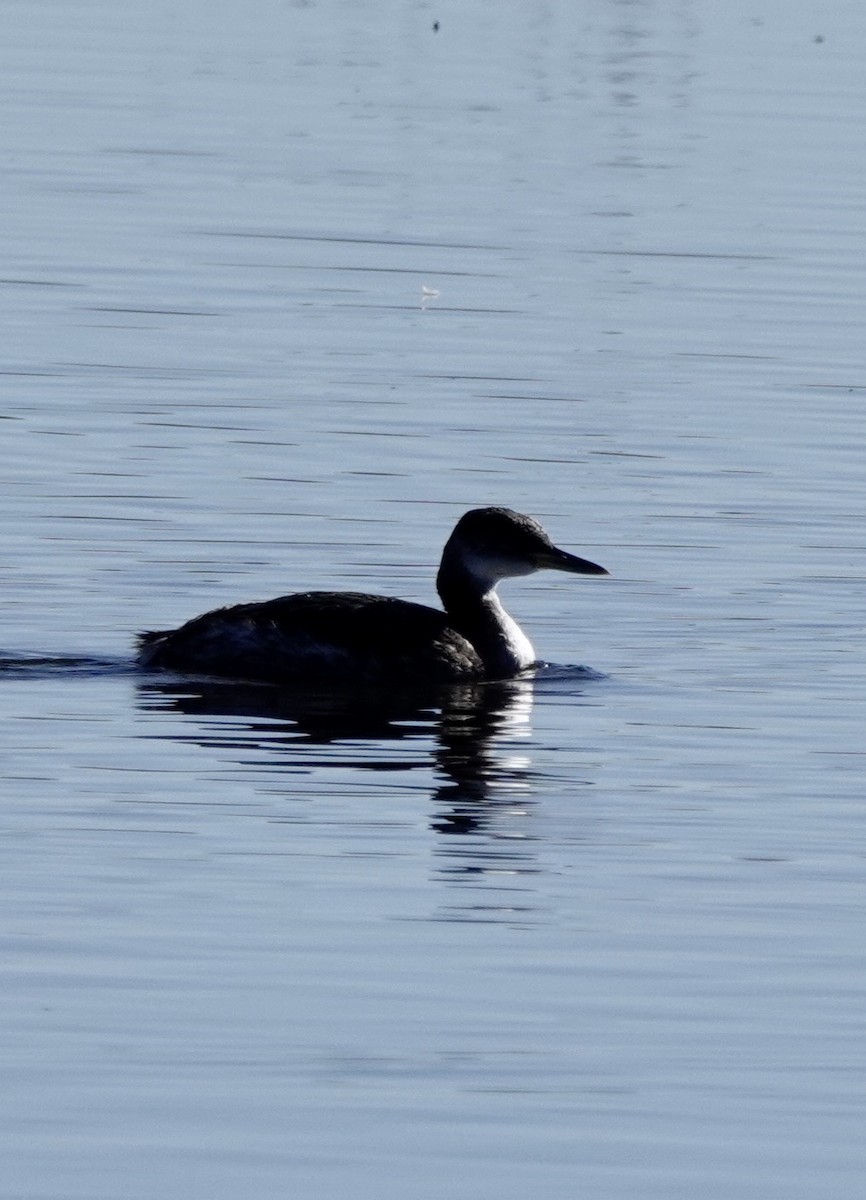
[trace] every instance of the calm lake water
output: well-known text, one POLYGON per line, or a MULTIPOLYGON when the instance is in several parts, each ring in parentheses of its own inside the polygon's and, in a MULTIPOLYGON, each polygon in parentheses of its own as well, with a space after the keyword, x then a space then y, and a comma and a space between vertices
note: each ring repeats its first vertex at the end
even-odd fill
POLYGON ((862 1190, 866 1104, 864 494, 866 17, 860 4, 471 0, 136 4, 7 2, 2 43, 2 397, 0 710, 2 714, 0 1096, 3 1200, 115 1200, 264 1198, 714 1200, 849 1200, 862 1190), (214 605, 318 587, 364 588, 431 603, 438 554, 458 515, 493 502, 536 515, 560 545, 608 566, 610 580, 540 575, 502 590, 549 666, 535 681, 414 698, 292 695, 136 675, 129 656, 135 630, 171 626, 214 605))

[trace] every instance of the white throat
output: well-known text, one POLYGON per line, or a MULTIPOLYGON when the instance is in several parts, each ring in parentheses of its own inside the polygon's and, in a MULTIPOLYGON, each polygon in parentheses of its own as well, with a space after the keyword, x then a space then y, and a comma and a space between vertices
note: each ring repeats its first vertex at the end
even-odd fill
POLYGON ((501 651, 503 661, 500 666, 510 670, 520 671, 532 666, 536 661, 535 651, 530 641, 517 623, 504 609, 496 593, 492 589, 482 598, 498 625, 502 640, 501 651))

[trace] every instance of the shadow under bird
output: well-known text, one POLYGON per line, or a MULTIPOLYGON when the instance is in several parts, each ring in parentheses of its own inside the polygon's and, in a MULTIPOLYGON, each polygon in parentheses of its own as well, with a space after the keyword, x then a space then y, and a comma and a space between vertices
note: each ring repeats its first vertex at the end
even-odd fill
POLYGON ((395 598, 364 593, 316 591, 221 608, 196 617, 175 630, 143 633, 138 638, 138 664, 144 668, 274 682, 440 683, 511 678, 537 663, 531 642, 501 604, 495 588, 500 580, 549 569, 578 574, 607 575, 605 568, 556 547, 536 520, 500 506, 470 510, 459 520, 445 546, 435 584, 445 611, 395 598))

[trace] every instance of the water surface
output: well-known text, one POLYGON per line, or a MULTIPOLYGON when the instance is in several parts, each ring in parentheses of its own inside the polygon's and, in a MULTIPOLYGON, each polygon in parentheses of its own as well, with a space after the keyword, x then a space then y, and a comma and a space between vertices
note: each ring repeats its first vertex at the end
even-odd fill
POLYGON ((863 18, 858 5, 628 4, 407 3, 138 6, 9 4, 3 46, 4 255, 0 292, 6 351, 0 388, 3 621, 0 639, 0 712, 3 716, 0 1045, 4 1197, 85 1200, 302 1195, 400 1197, 804 1198, 856 1196, 864 1168, 863 471, 863 18), (437 555, 463 510, 494 502, 532 513, 561 545, 609 567, 608 581, 540 575, 502 589, 548 667, 533 682, 412 697, 306 696, 138 674, 130 664, 134 631, 169 626, 215 605, 317 587, 364 588, 431 603, 437 555))

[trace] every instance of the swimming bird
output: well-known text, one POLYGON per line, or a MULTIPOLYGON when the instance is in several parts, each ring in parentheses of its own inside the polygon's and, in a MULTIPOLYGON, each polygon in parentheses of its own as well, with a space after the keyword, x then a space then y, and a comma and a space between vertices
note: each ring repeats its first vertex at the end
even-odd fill
POLYGON ((500 580, 548 569, 580 574, 607 575, 605 568, 556 547, 536 520, 506 508, 486 506, 463 514, 445 545, 435 585, 445 611, 396 598, 352 592, 315 591, 217 609, 190 620, 176 630, 142 633, 138 640, 138 664, 143 667, 241 679, 291 683, 307 681, 380 683, 417 683, 510 678, 535 664, 536 656, 529 639, 503 608, 495 589, 500 580))

